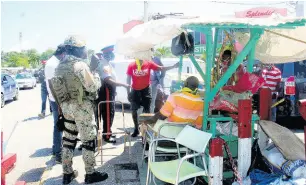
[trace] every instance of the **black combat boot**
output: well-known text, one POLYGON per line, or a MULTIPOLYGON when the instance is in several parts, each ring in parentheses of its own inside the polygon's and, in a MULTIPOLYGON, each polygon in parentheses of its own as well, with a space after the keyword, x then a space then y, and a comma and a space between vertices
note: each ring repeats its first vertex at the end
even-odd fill
POLYGON ((108 174, 104 172, 100 172, 96 171, 92 174, 86 174, 85 177, 85 184, 89 184, 97 182, 100 182, 106 180, 108 178, 108 174))
POLYGON ((64 174, 63 177, 63 183, 64 185, 68 185, 70 183, 78 176, 78 172, 75 170, 74 169, 73 173, 69 174, 64 174))

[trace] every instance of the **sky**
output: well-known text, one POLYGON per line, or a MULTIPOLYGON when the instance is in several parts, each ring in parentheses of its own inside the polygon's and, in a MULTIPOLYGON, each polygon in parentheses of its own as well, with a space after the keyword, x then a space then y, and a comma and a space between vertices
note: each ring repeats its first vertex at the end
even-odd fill
MULTIPOLYGON (((115 44, 116 40, 123 34, 123 24, 133 19, 141 18, 144 13, 144 5, 143 1, 102 1, 98 2, 72 1, 45 1, 17 2, 5 1, 1 3, 1 46, 3 51, 19 50, 19 31, 23 34, 22 45, 23 49, 36 48, 40 53, 49 48, 56 48, 56 46, 63 42, 66 37, 71 34, 79 34, 86 38, 88 48, 98 51, 105 46, 115 44)), ((183 13, 187 16, 190 15, 211 16, 234 15, 234 11, 240 11, 255 7, 263 6, 284 7, 288 7, 287 3, 269 2, 265 1, 260 3, 257 1, 250 2, 242 1, 243 5, 211 2, 195 1, 181 1, 177 2, 169 1, 149 1, 149 8, 148 10, 150 14, 159 13, 168 13, 172 12, 179 13, 183 13), (245 5, 252 3, 252 5, 245 5)))

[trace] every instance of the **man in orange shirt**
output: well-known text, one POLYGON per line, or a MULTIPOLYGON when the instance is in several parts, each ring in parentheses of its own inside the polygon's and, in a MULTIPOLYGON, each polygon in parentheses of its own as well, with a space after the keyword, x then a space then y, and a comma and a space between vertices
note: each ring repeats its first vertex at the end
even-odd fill
POLYGON ((158 113, 157 113, 148 121, 152 123, 156 123, 158 119, 159 120, 164 120, 166 119, 171 122, 182 123, 190 123, 195 125, 200 130, 202 126, 203 114, 204 102, 202 98, 198 92, 199 80, 194 76, 192 76, 187 78, 185 82, 184 87, 181 91, 171 94, 168 98, 166 102, 158 113))

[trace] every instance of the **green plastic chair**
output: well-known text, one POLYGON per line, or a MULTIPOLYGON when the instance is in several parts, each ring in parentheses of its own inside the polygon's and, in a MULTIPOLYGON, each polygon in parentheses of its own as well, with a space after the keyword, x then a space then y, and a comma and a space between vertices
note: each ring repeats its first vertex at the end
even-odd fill
MULTIPOLYGON (((151 144, 151 141, 158 138, 168 138, 172 139, 176 138, 186 125, 192 125, 189 123, 177 123, 160 120, 158 120, 156 124, 155 124, 153 128, 149 125, 147 125, 147 129, 144 136, 144 145, 142 157, 142 165, 145 158, 148 157, 145 152, 145 147, 147 143, 151 144)), ((173 147, 161 147, 159 146, 155 149, 163 156, 171 156, 176 155, 180 156, 180 152, 182 152, 186 153, 187 151, 188 150, 184 147, 180 147, 180 149, 178 152, 177 148, 173 147)))
POLYGON ((181 182, 193 178, 200 176, 208 176, 208 172, 205 157, 205 151, 210 139, 213 135, 211 133, 207 133, 187 125, 178 135, 175 139, 163 138, 154 139, 151 143, 149 148, 148 167, 146 185, 151 184, 151 175, 155 184, 156 184, 154 177, 155 177, 164 182, 177 185, 181 182), (177 150, 179 150, 179 145, 183 145, 191 151, 193 151, 193 154, 188 154, 182 158, 175 160, 169 161, 155 162, 155 148, 157 147, 158 141, 171 141, 175 142, 177 146, 177 150), (196 157, 201 157, 203 162, 204 169, 196 165, 196 157), (186 160, 193 158, 193 163, 186 160))

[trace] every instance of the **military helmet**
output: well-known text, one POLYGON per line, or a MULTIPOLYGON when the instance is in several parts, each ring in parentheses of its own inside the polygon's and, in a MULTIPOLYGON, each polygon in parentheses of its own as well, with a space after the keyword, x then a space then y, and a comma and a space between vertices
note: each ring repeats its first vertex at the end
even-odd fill
POLYGON ((85 41, 81 36, 77 35, 72 35, 70 36, 69 36, 65 39, 64 44, 65 45, 67 45, 75 47, 82 47, 86 46, 86 42, 85 41))

